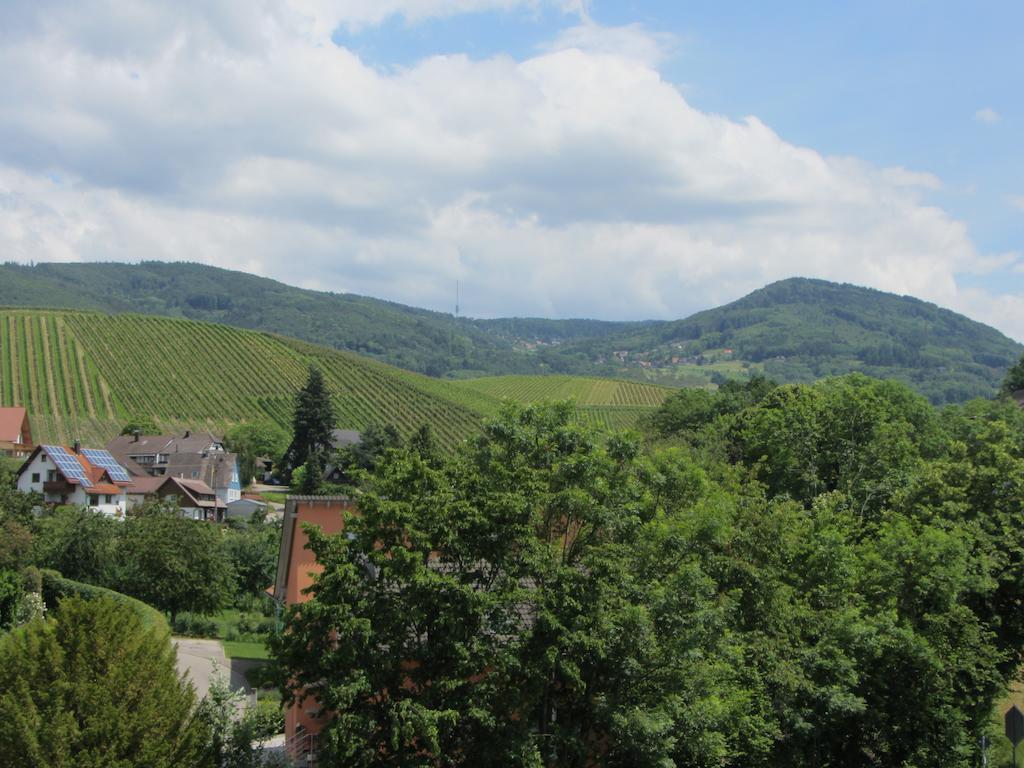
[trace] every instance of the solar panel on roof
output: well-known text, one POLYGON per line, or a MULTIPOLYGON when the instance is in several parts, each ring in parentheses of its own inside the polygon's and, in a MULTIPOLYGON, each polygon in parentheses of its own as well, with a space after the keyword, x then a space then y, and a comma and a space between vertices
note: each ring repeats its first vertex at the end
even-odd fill
POLYGON ((114 482, 131 482, 131 477, 127 471, 120 465, 112 454, 108 451, 100 449, 83 449, 83 453, 91 463, 106 470, 114 482))
POLYGON ((93 485, 84 468, 75 456, 62 446, 44 445, 43 447, 50 456, 61 473, 68 480, 75 480, 81 483, 84 487, 89 488, 93 485))

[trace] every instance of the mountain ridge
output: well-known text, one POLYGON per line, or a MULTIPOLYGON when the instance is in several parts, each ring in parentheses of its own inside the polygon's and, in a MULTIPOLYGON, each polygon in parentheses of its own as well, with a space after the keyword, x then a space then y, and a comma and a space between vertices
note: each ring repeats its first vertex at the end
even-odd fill
POLYGON ((938 404, 994 394, 1006 369, 1024 352, 1024 347, 994 329, 924 300, 844 283, 798 277, 777 281, 730 303, 671 321, 617 321, 529 318, 471 319, 362 296, 307 290, 254 275, 191 263, 144 262, 131 264, 91 263, 0 266, 0 305, 140 313, 206 321, 277 334, 366 356, 397 367, 441 378, 475 378, 488 375, 561 374, 640 379, 675 386, 706 386, 763 372, 782 381, 803 381, 856 370, 880 377, 904 380, 938 404))

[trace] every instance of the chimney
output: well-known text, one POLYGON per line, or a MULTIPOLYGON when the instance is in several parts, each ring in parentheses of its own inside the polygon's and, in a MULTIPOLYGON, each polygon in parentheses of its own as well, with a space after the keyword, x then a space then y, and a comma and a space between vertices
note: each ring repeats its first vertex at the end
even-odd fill
POLYGON ((184 434, 184 438, 189 438, 191 433, 190 430, 186 430, 184 434))
POLYGON ((80 440, 75 439, 73 446, 73 452, 78 455, 81 451, 81 444, 80 440))
POLYGON ((137 429, 136 429, 132 431, 133 439, 134 437, 133 442, 139 442, 141 431, 137 429))

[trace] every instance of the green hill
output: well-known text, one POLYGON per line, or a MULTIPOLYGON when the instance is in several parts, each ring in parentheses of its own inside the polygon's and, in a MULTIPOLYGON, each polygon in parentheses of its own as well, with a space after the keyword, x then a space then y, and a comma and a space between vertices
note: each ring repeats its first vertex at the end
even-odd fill
POLYGON ((482 418, 495 414, 504 396, 524 401, 582 393, 580 418, 589 423, 628 427, 664 396, 661 388, 624 382, 539 378, 540 387, 527 387, 530 376, 514 379, 524 392, 472 382, 460 383, 426 377, 348 353, 278 336, 216 324, 132 314, 109 315, 96 312, 0 309, 0 405, 23 405, 29 410, 36 440, 69 442, 77 437, 94 444, 105 442, 135 416, 149 416, 168 429, 207 427, 218 431, 238 422, 267 417, 289 428, 295 391, 304 383, 309 364, 321 367, 332 393, 340 427, 362 429, 372 423, 393 423, 407 436, 423 423, 430 423, 442 444, 449 447, 476 431, 482 418))
POLYGON ((596 336, 621 330, 632 324, 582 320, 473 320, 352 294, 339 294, 302 289, 245 273, 190 263, 145 262, 138 264, 96 263, 59 263, 30 265, 0 264, 0 307, 60 308, 139 313, 206 321, 275 333, 329 347, 355 352, 405 369, 435 376, 544 372, 546 364, 536 356, 517 353, 514 346, 520 338, 567 339, 596 336))
POLYGON ((345 353, 269 335, 221 325, 146 316, 33 310, 0 310, 0 403, 25 405, 30 412, 37 439, 66 441, 77 436, 96 443, 106 440, 134 415, 148 415, 167 428, 206 426, 219 429, 231 423, 265 417, 289 426, 294 392, 303 384, 309 364, 321 366, 330 385, 341 425, 359 429, 373 422, 392 422, 407 434, 423 423, 431 423, 443 444, 452 444, 474 431, 485 411, 479 398, 447 384, 345 353))
MULTIPOLYGON (((135 313, 214 322, 286 336, 372 358, 411 371, 447 378, 548 374, 634 379, 674 386, 711 386, 725 379, 763 372, 783 382, 804 381, 855 370, 879 377, 903 380, 938 404, 993 394, 1008 367, 1024 352, 1024 347, 991 328, 921 300, 848 285, 798 278, 777 282, 730 304, 675 321, 619 322, 517 318, 472 320, 360 296, 311 291, 242 273, 194 264, 145 262, 136 265, 89 263, 80 264, 0 265, 0 306, 47 307, 135 313)), ((488 403, 478 400, 476 407, 487 412, 488 403)))
POLYGON ((903 380, 936 403, 959 402, 972 398, 993 396, 1007 370, 1024 352, 1024 347, 996 330, 951 311, 917 299, 855 286, 795 277, 769 285, 737 301, 678 321, 648 325, 597 340, 569 343, 559 350, 560 355, 610 360, 603 366, 606 373, 631 373, 667 382, 706 373, 706 381, 725 376, 762 372, 782 382, 804 382, 857 370, 879 378, 903 380), (625 364, 613 358, 613 350, 629 350, 625 364), (628 370, 643 361, 652 368, 628 370))

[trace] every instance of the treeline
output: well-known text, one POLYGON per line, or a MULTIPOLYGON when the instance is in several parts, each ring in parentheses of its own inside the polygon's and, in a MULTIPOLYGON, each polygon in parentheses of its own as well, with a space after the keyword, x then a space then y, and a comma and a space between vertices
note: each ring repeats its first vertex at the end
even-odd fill
POLYGON ((627 435, 595 435, 573 423, 570 405, 509 406, 455 457, 442 457, 403 446, 384 451, 366 477, 356 516, 340 536, 312 535, 312 546, 325 570, 274 644, 284 689, 309 685, 332 717, 322 741, 326 765, 577 766, 970 766, 980 764, 979 738, 992 732, 992 708, 1016 674, 1024 644, 1024 615, 1018 610, 1024 584, 1024 414, 1011 400, 979 401, 939 411, 902 384, 853 375, 808 385, 776 386, 765 378, 725 386, 717 393, 683 390, 665 402, 643 441, 627 435))

